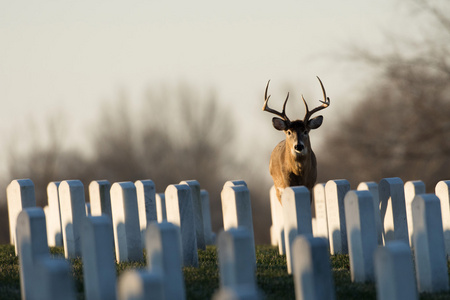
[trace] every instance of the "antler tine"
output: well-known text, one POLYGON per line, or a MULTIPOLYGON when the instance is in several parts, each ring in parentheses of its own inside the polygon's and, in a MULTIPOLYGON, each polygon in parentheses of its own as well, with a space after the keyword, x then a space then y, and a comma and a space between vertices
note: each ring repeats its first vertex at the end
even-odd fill
POLYGON ((311 111, 309 111, 308 107, 305 100, 302 95, 303 102, 304 101, 306 109, 306 113, 304 119, 305 124, 315 112, 316 114, 316 112, 326 108, 330 105, 330 99, 326 96, 326 92, 322 82, 318 76, 316 76, 320 83, 322 89, 324 100, 320 100, 318 101, 322 103, 322 105, 315 108, 311 111))
POLYGON ((309 109, 306 101, 303 95, 301 96, 305 106, 306 112, 307 115, 309 113, 309 109))
POLYGON ((267 96, 268 89, 270 81, 269 79, 265 91, 265 101, 262 109, 265 111, 272 113, 281 117, 283 120, 288 121, 289 121, 289 119, 286 115, 285 112, 286 104, 288 100, 289 96, 289 92, 283 105, 283 110, 281 113, 275 110, 270 108, 268 105, 268 100, 269 100, 271 95, 267 96))
POLYGON ((289 97, 289 93, 288 91, 287 96, 285 100, 283 105, 283 109, 282 114, 286 116, 287 119, 287 116, 285 115, 285 111, 286 105, 289 97))
POLYGON ((318 100, 322 103, 327 105, 328 107, 330 103, 330 99, 326 96, 326 92, 322 82, 320 78, 317 76, 316 76, 320 83, 322 89, 324 100, 325 101, 318 100))

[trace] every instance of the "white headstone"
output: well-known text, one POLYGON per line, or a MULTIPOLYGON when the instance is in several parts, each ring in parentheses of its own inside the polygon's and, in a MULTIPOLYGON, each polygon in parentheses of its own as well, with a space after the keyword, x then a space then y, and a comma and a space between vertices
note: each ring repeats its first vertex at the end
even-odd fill
POLYGON ((284 230, 283 211, 282 206, 276 194, 276 189, 273 185, 270 190, 270 198, 271 214, 273 227, 271 241, 272 239, 272 245, 278 246, 279 252, 280 255, 284 255, 286 252, 284 236, 284 230))
POLYGON ((373 200, 372 194, 368 191, 349 191, 346 195, 344 200, 345 206, 346 223, 349 253, 351 276, 352 282, 362 282, 374 280, 374 265, 373 258, 374 252, 377 247, 377 236, 373 200))
POLYGON ((330 252, 331 254, 335 254, 339 253, 344 254, 348 253, 347 239, 347 235, 345 217, 344 198, 346 194, 350 189, 350 183, 346 180, 331 180, 326 183, 325 189, 328 229, 330 252))
MULTIPOLYGON (((17 218, 20 212, 25 208, 34 207, 36 206, 34 186, 33 182, 29 179, 19 179, 17 180, 12 180, 10 184, 7 187, 7 200, 9 221, 10 235, 10 242, 12 245, 16 245, 15 240, 16 228, 16 224, 17 218)), ((16 255, 17 253, 17 246, 16 248, 16 255)))
POLYGON ((449 289, 448 276, 447 261, 445 253, 445 248, 442 225, 440 201, 435 194, 424 194, 415 196, 412 205, 413 227, 414 230, 413 237, 416 272, 416 276, 418 285, 419 292, 431 292, 446 291, 449 289))
POLYGON ((377 236, 377 241, 378 245, 383 245, 383 226, 381 221, 380 210, 380 205, 378 188, 378 184, 374 182, 362 182, 358 185, 357 190, 361 191, 364 190, 371 192, 373 199, 374 210, 376 226, 377 236))
POLYGON ((58 189, 60 182, 50 182, 47 186, 48 208, 46 214, 47 229, 48 241, 48 245, 51 247, 59 246, 63 246, 63 242, 61 224, 60 207, 58 189))
POLYGON ((74 258, 81 255, 81 234, 82 232, 81 227, 83 219, 86 217, 84 187, 81 181, 77 180, 68 180, 61 182, 58 189, 60 201, 61 219, 61 225, 63 233, 63 244, 64 246, 65 258, 74 258))
POLYGON ((446 253, 447 258, 450 258, 450 201, 450 180, 444 180, 446 181, 441 181, 436 185, 435 190, 436 195, 440 199, 441 203, 441 208, 443 228, 446 253))
POLYGON ((418 295, 417 291, 411 252, 409 245, 403 241, 392 241, 387 243, 385 247, 380 246, 375 250, 374 260, 376 283, 377 299, 382 300, 400 300, 409 299, 414 300, 418 299, 418 295))
POLYGON ((180 184, 184 184, 189 186, 191 190, 191 195, 193 206, 194 215, 195 221, 194 220, 195 225, 197 244, 197 248, 202 250, 206 250, 204 229, 203 218, 202 206, 201 195, 201 191, 199 182, 195 180, 188 180, 186 181, 181 181, 180 184))
POLYGON ((70 276, 70 270, 68 262, 63 260, 55 260, 51 259, 47 243, 46 226, 45 215, 42 208, 35 207, 33 208, 26 208, 21 211, 17 219, 17 226, 16 233, 19 258, 21 293, 22 299, 75 299, 73 286, 73 282, 70 276))
POLYGON ((395 240, 402 240, 408 243, 409 241, 405 203, 404 186, 403 181, 399 178, 386 178, 381 180, 379 184, 380 215, 384 230, 383 237, 385 242, 395 240))
POLYGON ((27 299, 32 298, 39 290, 39 275, 36 270, 37 262, 40 258, 50 257, 47 241, 45 215, 41 207, 34 207, 32 208, 24 208, 19 214, 16 220, 17 222, 16 239, 19 258, 20 276, 20 283, 22 299, 27 299))
POLYGON ((312 224, 310 198, 311 198, 309 190, 303 186, 297 186, 293 187, 289 187, 285 188, 282 194, 282 201, 284 225, 284 229, 286 245, 286 251, 287 269, 289 274, 292 274, 292 245, 296 237, 301 234, 307 234, 312 235, 312 224))
POLYGON ((252 239, 253 257, 252 261, 256 264, 256 260, 255 249, 253 225, 250 195, 249 191, 247 187, 243 185, 236 186, 228 186, 224 187, 221 193, 222 211, 223 215, 224 229, 226 231, 232 228, 243 227, 248 229, 252 239))
POLYGON ((184 184, 182 185, 169 185, 166 189, 165 194, 167 218, 167 221, 172 223, 180 227, 181 237, 182 242, 183 264, 185 266, 198 267, 198 258, 195 225, 194 213, 192 201, 191 190, 189 186, 184 184))
POLYGON ((45 258, 40 258, 35 266, 35 270, 39 277, 34 283, 39 285, 39 291, 35 293, 32 297, 26 298, 29 299, 56 300, 64 299, 71 300, 75 300, 76 296, 73 279, 71 275, 72 273, 72 269, 69 261, 61 259, 53 259, 49 257, 43 257, 45 258))
POLYGON ((143 253, 142 249, 138 210, 136 189, 134 184, 131 182, 119 182, 113 184, 111 188, 111 200, 112 216, 114 235, 116 258, 118 262, 129 261, 139 261, 143 259, 143 253))
POLYGON ((293 274, 296 300, 324 300, 326 299, 331 300, 335 299, 335 292, 330 263, 327 240, 323 238, 315 238, 310 235, 302 235, 297 237, 292 246, 293 254, 293 274))
POLYGON ((106 215, 110 217, 112 216, 111 207, 110 193, 111 185, 109 181, 105 180, 99 180, 97 181, 92 181, 89 185, 89 195, 91 206, 91 212, 92 216, 106 215))
POLYGON ((157 218, 157 221, 160 223, 164 221, 167 221, 166 206, 165 201, 165 197, 164 193, 159 193, 155 195, 156 199, 157 218))
POLYGON ((315 219, 315 226, 313 223, 313 235, 316 237, 322 237, 328 239, 328 230, 327 213, 326 209, 325 188, 325 184, 320 183, 315 185, 313 189, 314 207, 314 214, 313 219, 315 219))
POLYGON ((205 190, 201 190, 200 194, 201 198, 202 207, 203 221, 204 228, 205 242, 206 245, 213 245, 214 243, 214 237, 212 229, 211 215, 210 208, 210 204, 209 193, 205 190))
POLYGON ((111 233, 112 229, 112 223, 108 216, 104 215, 102 216, 86 217, 82 225, 83 231, 81 243, 82 245, 82 255, 84 283, 84 295, 87 300, 99 299, 110 300, 116 299, 116 267, 115 269, 113 242, 111 233))
POLYGON ((407 219, 408 231, 409 241, 411 248, 413 245, 412 237, 413 235, 413 229, 412 212, 411 205, 414 198, 417 195, 426 193, 426 191, 425 184, 421 181, 409 181, 404 184, 405 200, 406 215, 407 219))
POLYGON ((142 247, 145 247, 145 235, 147 224, 153 221, 157 221, 156 197, 155 192, 155 186, 152 180, 137 180, 135 184, 137 196, 138 209, 140 226, 142 247))
POLYGON ((256 271, 255 265, 252 261, 254 255, 251 235, 247 228, 239 227, 237 228, 230 228, 229 230, 219 233, 217 242, 220 284, 220 288, 235 288, 241 286, 246 286, 253 289, 256 289, 255 271, 256 271))
MULTIPOLYGON (((111 188, 111 183, 107 180, 99 180, 95 181, 91 181, 89 185, 89 195, 91 207, 91 216, 104 216, 108 218, 112 224, 111 198, 110 196, 111 188)), ((109 236, 110 234, 110 239, 112 243, 112 247, 114 248, 114 235, 113 226, 111 226, 109 236)))
POLYGON ((165 222, 159 223, 153 222, 148 225, 146 235, 147 267, 150 272, 158 273, 162 274, 164 287, 165 299, 170 300, 182 300, 186 298, 185 291, 185 287, 182 269, 182 256, 180 231, 178 227, 171 223, 165 222))
POLYGON ((231 181, 226 181, 223 187, 224 188, 230 186, 236 186, 243 185, 247 187, 247 185, 245 181, 243 180, 229 180, 231 181))
POLYGON ((127 270, 119 277, 118 284, 118 300, 164 300, 163 280, 160 273, 147 272, 142 270, 127 270))

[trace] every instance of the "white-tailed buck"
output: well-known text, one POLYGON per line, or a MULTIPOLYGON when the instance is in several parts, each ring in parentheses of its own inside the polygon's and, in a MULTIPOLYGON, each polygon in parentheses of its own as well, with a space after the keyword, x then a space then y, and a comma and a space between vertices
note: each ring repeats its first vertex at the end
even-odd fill
POLYGON ((330 105, 330 100, 327 96, 323 85, 319 77, 317 77, 320 83, 323 93, 324 100, 319 102, 323 104, 310 111, 306 102, 303 96, 302 97, 306 109, 306 113, 303 120, 290 121, 285 112, 286 104, 289 97, 288 93, 281 113, 273 109, 269 108, 268 103, 270 96, 267 95, 270 79, 267 84, 265 92, 265 101, 263 106, 263 110, 274 114, 278 116, 273 118, 272 122, 275 129, 284 131, 286 138, 277 145, 272 152, 270 160, 270 165, 269 169, 275 185, 278 199, 281 204, 281 194, 286 187, 304 185, 311 191, 316 181, 317 175, 317 164, 315 155, 312 150, 309 135, 310 130, 319 128, 323 120, 323 116, 318 116, 311 119, 312 115, 330 105))

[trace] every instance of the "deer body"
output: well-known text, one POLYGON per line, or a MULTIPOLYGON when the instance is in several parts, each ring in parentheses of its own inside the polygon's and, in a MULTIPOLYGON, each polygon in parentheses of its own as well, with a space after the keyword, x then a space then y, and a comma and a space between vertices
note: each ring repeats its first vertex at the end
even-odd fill
POLYGON ((267 93, 269 83, 267 84, 264 103, 263 110, 276 114, 281 118, 275 117, 272 120, 274 128, 285 133, 286 139, 280 142, 274 149, 271 154, 269 170, 274 182, 278 199, 281 204, 281 194, 286 187, 303 185, 312 190, 315 184, 317 176, 317 163, 315 155, 311 147, 309 136, 310 130, 320 128, 324 118, 320 116, 310 119, 311 115, 317 111, 329 106, 329 98, 327 98, 322 83, 319 79, 324 95, 324 100, 322 105, 309 112, 309 110, 305 100, 302 96, 307 112, 303 120, 290 121, 285 113, 285 108, 289 95, 289 93, 284 103, 282 113, 269 108, 267 104, 270 97, 267 93))

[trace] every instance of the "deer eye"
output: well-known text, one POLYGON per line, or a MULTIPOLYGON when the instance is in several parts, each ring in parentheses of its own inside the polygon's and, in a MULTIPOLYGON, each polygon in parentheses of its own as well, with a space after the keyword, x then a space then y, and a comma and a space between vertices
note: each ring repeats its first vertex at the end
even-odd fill
POLYGON ((288 129, 287 133, 290 137, 291 134, 291 131, 289 130, 288 129))

